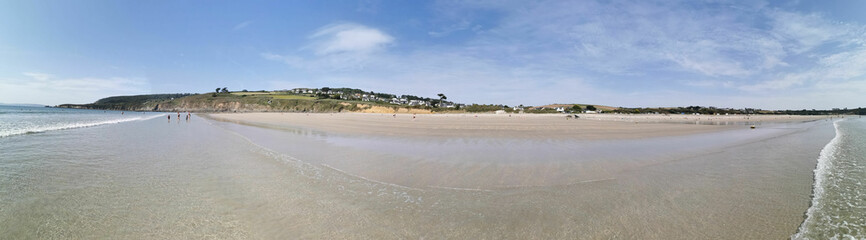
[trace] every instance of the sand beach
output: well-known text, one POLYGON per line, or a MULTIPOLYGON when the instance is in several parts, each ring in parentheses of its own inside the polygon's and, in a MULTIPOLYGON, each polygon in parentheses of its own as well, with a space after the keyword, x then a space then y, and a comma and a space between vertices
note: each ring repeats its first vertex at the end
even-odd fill
POLYGON ((696 115, 637 115, 615 114, 579 114, 579 119, 567 117, 574 115, 558 114, 385 114, 349 113, 245 113, 239 114, 228 113, 224 114, 207 114, 215 119, 276 128, 287 128, 296 127, 343 134, 358 134, 388 136, 458 137, 495 137, 518 138, 598 140, 611 139, 630 139, 685 135, 735 129, 748 125, 779 122, 800 122, 828 118, 823 116, 755 115, 706 116, 696 115))
POLYGON ((240 239, 330 238, 343 239, 467 238, 476 239, 708 239, 780 239, 796 233, 811 199, 813 172, 820 149, 834 136, 832 120, 813 117, 759 116, 744 120, 731 117, 722 124, 669 121, 642 116, 592 115, 576 119, 558 115, 523 115, 465 114, 435 115, 349 114, 260 113, 193 115, 193 119, 166 119, 162 113, 146 113, 140 120, 0 138, 1 193, 0 234, 14 238, 207 238, 240 239))

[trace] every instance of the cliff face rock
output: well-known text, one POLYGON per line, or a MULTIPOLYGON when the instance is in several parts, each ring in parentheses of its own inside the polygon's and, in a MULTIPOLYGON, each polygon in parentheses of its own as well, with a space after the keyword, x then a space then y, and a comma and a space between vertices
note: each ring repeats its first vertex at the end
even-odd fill
POLYGON ((213 101, 209 102, 189 101, 181 101, 177 103, 168 102, 166 103, 156 104, 152 107, 148 106, 144 106, 141 108, 135 110, 146 111, 155 111, 174 112, 178 111, 201 112, 256 112, 283 111, 269 104, 245 103, 234 101, 213 101))

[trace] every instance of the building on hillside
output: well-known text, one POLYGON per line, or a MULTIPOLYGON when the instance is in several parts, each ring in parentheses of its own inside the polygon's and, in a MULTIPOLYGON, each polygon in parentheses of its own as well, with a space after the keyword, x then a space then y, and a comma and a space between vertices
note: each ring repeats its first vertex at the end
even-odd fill
POLYGON ((316 93, 317 90, 318 92, 318 89, 304 88, 296 88, 292 89, 292 92, 298 94, 311 94, 316 93))
POLYGON ((456 104, 452 102, 451 102, 444 101, 439 104, 440 109, 441 108, 443 107, 446 108, 455 108, 456 106, 456 104))
POLYGON ((391 104, 404 105, 408 104, 408 100, 405 98, 398 98, 394 97, 396 98, 391 98, 390 102, 391 104))
POLYGON ((409 100, 408 105, 411 106, 430 106, 430 103, 426 101, 420 100, 409 100))

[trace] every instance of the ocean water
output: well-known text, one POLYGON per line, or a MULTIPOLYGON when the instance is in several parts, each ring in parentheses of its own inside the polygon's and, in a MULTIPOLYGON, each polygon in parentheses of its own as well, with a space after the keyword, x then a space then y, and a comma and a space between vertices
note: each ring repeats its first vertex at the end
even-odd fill
MULTIPOLYGON (((855 119, 765 126, 755 131, 739 131, 682 139, 663 139, 662 143, 679 145, 680 153, 646 155, 644 161, 634 153, 607 155, 599 153, 567 160, 576 155, 567 142, 522 142, 511 139, 385 139, 345 136, 302 129, 267 129, 214 121, 194 115, 192 119, 166 119, 164 113, 128 113, 76 110, 41 109, 47 111, 41 120, 38 114, 3 119, 2 126, 28 129, 22 121, 44 122, 55 127, 29 130, 0 138, 0 237, 11 239, 288 239, 329 238, 399 239, 404 238, 577 239, 621 238, 666 239, 775 239, 788 237, 822 239, 834 236, 863 238, 862 226, 862 186, 852 181, 863 177, 862 171, 850 178, 834 178, 814 166, 828 166, 826 154, 862 162, 863 121, 855 119), (573 183, 486 189, 440 188, 406 184, 405 178, 484 178, 488 169, 520 170, 502 165, 530 167, 537 163, 548 167, 515 175, 529 179, 554 173, 561 174, 606 171, 606 178, 588 182, 578 175, 573 183), (517 156, 528 147, 543 147, 550 152, 534 161, 514 157, 501 161, 504 156, 517 156), (445 164, 459 170, 460 174, 420 175, 427 168, 445 164), (834 181, 840 188, 824 187, 812 197, 812 190, 834 181), (382 164, 380 169, 351 166, 356 165, 382 164), (603 158, 615 162, 602 164, 588 158, 603 158), (400 161, 409 167, 397 167, 388 161, 400 161), (813 186, 813 173, 824 177, 813 186), (65 118, 66 125, 53 123, 65 118), (475 156, 454 161, 458 156, 475 156)), ((624 145, 639 153, 664 152, 657 139, 652 142, 629 142, 624 145)), ((616 147, 589 144, 593 147, 610 148, 616 147)), ((831 170, 842 164, 834 160, 831 170)))
POLYGON ((166 115, 153 113, 139 112, 106 111, 98 110, 88 110, 38 107, 16 106, 0 106, 0 137, 6 137, 16 135, 66 129, 86 127, 149 119, 166 115))
POLYGON ((814 173, 815 179, 812 203, 807 212, 807 218, 800 227, 798 233, 792 236, 793 239, 866 239, 866 121, 860 118, 847 120, 839 120, 833 123, 837 134, 822 150, 814 173))

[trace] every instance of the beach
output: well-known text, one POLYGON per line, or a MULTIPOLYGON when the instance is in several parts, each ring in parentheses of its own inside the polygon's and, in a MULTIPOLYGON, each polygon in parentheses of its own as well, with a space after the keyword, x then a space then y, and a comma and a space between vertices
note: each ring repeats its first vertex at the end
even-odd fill
POLYGON ((599 140, 612 139, 630 139, 694 134, 741 128, 745 125, 750 125, 777 122, 797 122, 828 118, 821 116, 808 116, 734 115, 728 116, 670 115, 579 114, 580 119, 568 118, 566 114, 400 114, 327 113, 246 113, 242 114, 208 114, 222 121, 242 122, 246 124, 276 128, 301 127, 326 132, 386 136, 463 137, 495 137, 518 138, 599 140), (681 123, 679 124, 660 124, 638 125, 642 123, 681 123))
POLYGON ((702 238, 785 238, 795 233, 810 199, 812 173, 819 150, 834 134, 828 117, 791 116, 715 116, 716 122, 694 122, 707 116, 682 116, 684 120, 665 121, 665 116, 603 115, 581 115, 581 119, 567 118, 563 115, 495 115, 491 114, 413 115, 248 113, 244 114, 212 114, 208 117, 227 123, 223 126, 266 148, 292 156, 296 159, 371 182, 389 184, 414 190, 425 199, 438 199, 431 207, 443 204, 441 197, 450 198, 448 207, 436 211, 476 213, 474 225, 461 231, 478 231, 465 236, 540 238, 576 236, 580 238, 642 238, 667 239, 702 238), (520 226, 513 229, 494 229, 502 226, 520 226))
POLYGON ((813 174, 820 151, 834 136, 834 124, 829 118, 799 117, 762 121, 732 121, 728 124, 616 121, 587 117, 566 119, 563 115, 425 115, 339 114, 257 113, 193 115, 192 120, 166 119, 163 113, 148 113, 139 120, 29 134, 0 138, 0 204, 0 234, 12 238, 219 238, 223 239, 348 238, 399 239, 403 238, 590 239, 608 238, 681 239, 786 239, 797 232, 811 201, 813 174))

